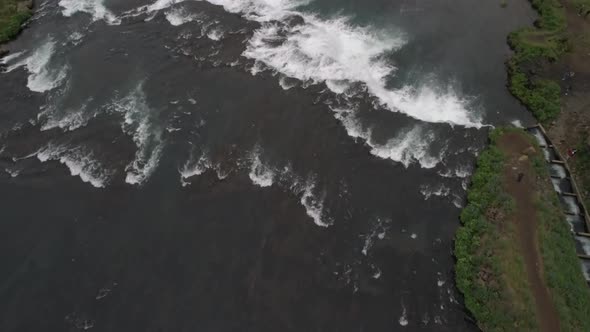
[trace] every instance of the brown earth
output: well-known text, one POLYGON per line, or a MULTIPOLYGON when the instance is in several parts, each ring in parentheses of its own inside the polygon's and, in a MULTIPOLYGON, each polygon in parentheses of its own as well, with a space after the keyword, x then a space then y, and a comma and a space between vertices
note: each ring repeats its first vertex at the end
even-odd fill
POLYGON ((527 272, 527 276, 535 302, 537 315, 540 331, 547 332, 556 332, 560 330, 559 316, 544 281, 543 272, 543 266, 538 244, 537 229, 539 224, 534 199, 537 186, 537 180, 530 160, 526 153, 530 150, 531 144, 526 137, 518 133, 506 133, 498 140, 498 147, 506 156, 506 162, 503 176, 504 180, 503 186, 506 193, 513 197, 515 208, 510 220, 517 225, 517 236, 527 272), (519 174, 524 174, 519 181, 519 174))

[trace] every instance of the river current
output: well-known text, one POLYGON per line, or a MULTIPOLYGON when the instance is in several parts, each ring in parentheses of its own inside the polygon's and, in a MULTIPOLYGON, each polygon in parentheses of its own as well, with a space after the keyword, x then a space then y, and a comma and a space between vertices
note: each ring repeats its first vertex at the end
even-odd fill
POLYGON ((21 37, 7 45, 11 53, 1 61, 5 72, 0 74, 0 259, 0 331, 474 331, 453 282, 452 241, 476 156, 484 146, 489 128, 502 124, 528 125, 532 117, 507 93, 504 62, 510 54, 505 37, 513 29, 530 24, 535 17, 525 0, 504 10, 498 1, 368 0, 156 0, 50 0, 37 3, 36 13, 21 37))

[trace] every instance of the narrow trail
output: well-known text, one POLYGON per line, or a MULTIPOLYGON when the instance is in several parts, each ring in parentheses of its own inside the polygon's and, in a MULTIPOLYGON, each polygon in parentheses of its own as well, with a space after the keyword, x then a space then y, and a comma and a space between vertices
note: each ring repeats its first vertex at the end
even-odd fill
POLYGON ((500 140, 498 145, 508 159, 504 171, 504 178, 508 180, 504 184, 505 191, 514 198, 515 210, 511 221, 516 223, 519 242, 524 260, 528 279, 535 302, 537 315, 540 331, 547 332, 553 332, 560 331, 559 317, 543 278, 543 266, 537 239, 538 222, 534 199, 536 184, 531 163, 527 156, 522 153, 532 146, 522 135, 514 134, 506 134, 500 140), (519 181, 519 173, 524 175, 519 181))

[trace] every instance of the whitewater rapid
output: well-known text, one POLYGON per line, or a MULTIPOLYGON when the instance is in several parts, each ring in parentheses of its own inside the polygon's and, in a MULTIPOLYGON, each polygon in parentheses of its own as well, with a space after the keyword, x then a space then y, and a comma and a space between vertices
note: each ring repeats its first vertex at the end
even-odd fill
MULTIPOLYGON (((346 16, 324 17, 299 9, 309 1, 280 0, 264 1, 208 0, 208 2, 259 24, 245 42, 242 57, 252 60, 253 64, 249 69, 254 76, 265 69, 279 75, 277 82, 285 89, 302 86, 325 84, 328 92, 336 96, 338 106, 331 107, 334 116, 341 124, 349 136, 366 144, 373 156, 399 163, 407 168, 415 164, 424 169, 444 168, 437 173, 443 176, 463 171, 445 168, 446 148, 433 149, 432 145, 440 141, 432 124, 449 124, 453 126, 480 128, 484 124, 469 108, 469 98, 461 97, 449 86, 430 83, 393 89, 386 83, 395 77, 397 69, 387 57, 403 48, 409 37, 399 30, 354 25, 346 16), (416 120, 384 140, 374 138, 372 126, 368 126, 361 121, 356 104, 350 100, 365 95, 373 99, 374 108, 402 114, 416 120)), ((136 147, 135 157, 125 168, 127 183, 136 185, 145 183, 156 169, 165 147, 164 130, 179 130, 158 124, 159 110, 148 105, 141 83, 121 97, 114 97, 110 104, 103 106, 107 113, 122 115, 121 130, 132 139, 136 147)), ((151 20, 160 11, 170 24, 179 27, 192 21, 202 25, 201 36, 218 43, 230 32, 202 13, 191 11, 179 4, 190 0, 160 0, 128 11, 118 16, 108 9, 102 0, 86 0, 82 1, 60 0, 59 7, 63 16, 88 15, 94 21, 104 21, 109 24, 121 24, 125 18, 146 16, 145 20, 151 20)), ((57 61, 59 44, 50 35, 36 50, 19 53, 4 59, 9 71, 25 66, 29 73, 28 86, 31 91, 44 93, 61 88, 61 93, 67 93, 69 67, 66 61, 57 61)), ((90 99, 76 108, 59 110, 54 106, 46 106, 40 114, 41 130, 59 129, 72 132, 83 126, 100 112, 88 106, 90 99)), ((308 214, 320 227, 331 224, 321 208, 325 194, 315 188, 315 180, 299 176, 288 185, 306 208, 308 214)), ((263 162, 259 153, 253 153, 249 156, 251 168, 246 170, 253 184, 262 187, 276 185, 284 175, 279 168, 274 169, 263 162)), ((191 177, 202 174, 208 169, 215 169, 221 177, 226 176, 218 164, 212 163, 207 154, 189 160, 180 170, 182 185, 188 185, 191 177)), ((83 33, 74 30, 69 38, 76 46, 85 37, 83 33)))
MULTIPOLYGON (((245 18, 262 24, 247 43, 243 56, 259 63, 274 71, 303 82, 324 83, 335 94, 353 93, 354 83, 361 83, 369 94, 376 98, 378 105, 394 112, 398 112, 418 120, 431 123, 442 123, 479 128, 483 126, 480 117, 469 110, 470 103, 469 98, 459 96, 450 85, 440 85, 432 81, 415 86, 408 85, 398 89, 392 89, 387 86, 387 80, 395 76, 396 68, 385 59, 386 55, 401 49, 406 43, 407 38, 402 31, 385 31, 372 27, 364 27, 352 24, 348 17, 340 16, 328 19, 298 9, 310 1, 286 0, 250 0, 246 1, 230 0, 206 0, 215 5, 222 6, 227 12, 240 14, 245 18), (301 18, 300 23, 291 23, 294 17, 301 18)), ((110 23, 121 22, 103 6, 102 0, 86 0, 82 1, 60 0, 63 16, 70 16, 77 12, 89 13, 96 20, 102 19, 110 23)), ((188 0, 158 0, 150 5, 142 6, 123 15, 130 16, 161 11, 188 0)), ((174 7, 166 13, 167 21, 176 26, 198 19, 199 15, 189 13, 174 7)), ((219 40, 222 31, 214 30, 208 34, 210 39, 219 40)), ((256 73, 259 67, 255 66, 252 73, 256 73)))

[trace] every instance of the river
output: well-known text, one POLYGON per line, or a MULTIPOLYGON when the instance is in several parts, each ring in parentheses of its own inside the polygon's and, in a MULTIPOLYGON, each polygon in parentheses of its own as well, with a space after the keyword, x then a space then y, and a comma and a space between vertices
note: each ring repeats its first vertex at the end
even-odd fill
POLYGON ((530 24, 536 18, 527 1, 512 2, 504 9, 498 1, 366 0, 175 0, 50 0, 38 3, 35 16, 18 39, 7 45, 12 54, 1 60, 6 69, 0 76, 0 198, 2 211, 0 241, 0 331, 404 331, 474 331, 453 281, 452 241, 476 156, 483 147, 490 127, 505 124, 527 125, 533 118, 507 93, 504 62, 510 54, 505 37, 513 29, 530 24))

